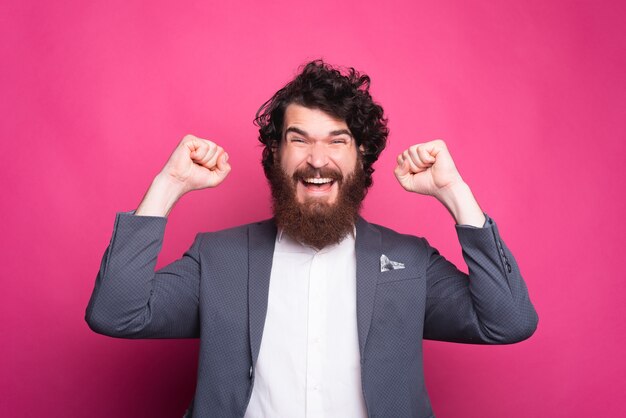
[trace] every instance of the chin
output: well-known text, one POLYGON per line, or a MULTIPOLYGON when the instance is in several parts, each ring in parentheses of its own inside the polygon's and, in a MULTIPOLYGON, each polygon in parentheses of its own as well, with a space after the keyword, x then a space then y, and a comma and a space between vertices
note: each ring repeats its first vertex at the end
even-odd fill
POLYGON ((334 206, 337 200, 335 197, 321 196, 307 196, 303 198, 299 197, 297 200, 299 204, 304 205, 318 204, 328 206, 334 206))

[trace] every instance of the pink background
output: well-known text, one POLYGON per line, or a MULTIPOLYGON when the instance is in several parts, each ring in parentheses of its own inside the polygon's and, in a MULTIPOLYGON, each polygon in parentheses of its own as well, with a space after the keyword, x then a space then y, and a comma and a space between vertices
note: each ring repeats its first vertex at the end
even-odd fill
POLYGON ((7 417, 180 417, 193 394, 198 343, 194 340, 138 341, 112 339, 92 333, 82 319, 101 258, 110 238, 115 212, 134 209, 153 178, 184 134, 191 133, 220 142, 230 154, 233 171, 221 188, 187 195, 170 215, 160 266, 179 258, 199 230, 215 230, 270 216, 268 192, 260 165, 253 116, 259 106, 294 75, 300 64, 320 56, 334 64, 355 66, 372 76, 372 93, 389 115, 390 141, 377 166, 375 182, 363 210, 367 219, 407 233, 424 235, 454 263, 463 263, 451 218, 437 201, 404 192, 392 176, 395 155, 411 144, 437 138, 445 138, 460 170, 486 212, 495 218, 520 264, 541 321, 533 338, 513 346, 478 346, 425 342, 426 379, 437 417, 558 417, 625 416, 625 275, 619 255, 624 249, 625 179, 625 3, 617 1, 490 1, 314 2, 90 1, 47 2, 31 0, 1 4, 0 163, 3 196, 0 208, 1 272, 0 416, 7 417))

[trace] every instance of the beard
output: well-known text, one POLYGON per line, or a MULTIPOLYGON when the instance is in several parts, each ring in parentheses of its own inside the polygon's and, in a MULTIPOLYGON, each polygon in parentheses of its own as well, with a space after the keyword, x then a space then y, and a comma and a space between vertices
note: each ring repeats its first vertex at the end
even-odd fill
POLYGON ((343 175, 338 171, 327 168, 316 169, 309 166, 296 171, 290 178, 283 170, 278 160, 270 170, 268 178, 271 188, 274 214, 276 225, 291 237, 303 244, 311 246, 319 250, 329 245, 339 243, 347 234, 352 233, 364 198, 367 192, 366 179, 362 166, 361 161, 357 161, 355 170, 344 179, 343 175), (331 178, 337 183, 338 189, 337 197, 335 203, 328 203, 319 198, 307 197, 301 204, 296 197, 296 189, 298 182, 305 178, 316 177, 331 178))

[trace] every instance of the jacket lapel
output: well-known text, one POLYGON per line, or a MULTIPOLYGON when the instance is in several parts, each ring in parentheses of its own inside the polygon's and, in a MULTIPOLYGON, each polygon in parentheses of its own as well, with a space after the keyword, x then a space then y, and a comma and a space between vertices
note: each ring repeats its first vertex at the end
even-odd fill
POLYGON ((249 256, 248 269, 248 306, 250 345, 253 366, 255 365, 259 352, 267 310, 269 286, 276 235, 276 228, 273 220, 268 220, 250 225, 248 233, 248 252, 249 256))
MULTIPOLYGON (((255 365, 259 352, 267 310, 269 286, 276 235, 276 228, 273 220, 269 220, 250 225, 248 235, 248 251, 249 257, 248 270, 248 295, 249 317, 250 345, 253 366, 255 365)), ((356 225, 356 241, 357 317, 360 353, 362 358, 371 322, 377 281, 380 270, 380 256, 382 252, 381 233, 359 216, 356 225)))
POLYGON ((365 346, 372 318, 376 288, 376 286, 380 272, 380 256, 382 253, 381 233, 359 216, 356 225, 356 246, 357 308, 357 315, 359 343, 361 358, 363 358, 365 346))

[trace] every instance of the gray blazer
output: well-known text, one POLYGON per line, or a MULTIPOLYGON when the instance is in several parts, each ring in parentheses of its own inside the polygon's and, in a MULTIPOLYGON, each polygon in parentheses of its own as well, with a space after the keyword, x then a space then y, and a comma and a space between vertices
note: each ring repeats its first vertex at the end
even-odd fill
MULTIPOLYGON (((94 332, 121 338, 200 338, 199 366, 196 393, 187 415, 195 417, 243 417, 249 402, 255 377, 254 371, 263 333, 276 230, 272 219, 217 232, 198 234, 191 248, 178 260, 155 272, 155 267, 165 230, 166 218, 137 216, 120 212, 116 217, 112 238, 103 258, 86 314, 86 321, 94 332)), ((465 343, 492 344, 514 343, 528 338, 536 330, 537 316, 514 258, 501 239, 495 223, 489 217, 484 228, 457 226, 457 232, 469 270, 469 277, 440 255, 425 239, 397 233, 359 218, 356 227, 357 288, 357 316, 363 393, 369 417, 431 417, 433 413, 424 383, 422 356, 422 338, 465 343), (405 264, 404 268, 380 270, 383 253, 390 260, 405 264)))

